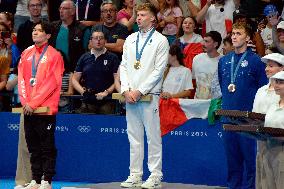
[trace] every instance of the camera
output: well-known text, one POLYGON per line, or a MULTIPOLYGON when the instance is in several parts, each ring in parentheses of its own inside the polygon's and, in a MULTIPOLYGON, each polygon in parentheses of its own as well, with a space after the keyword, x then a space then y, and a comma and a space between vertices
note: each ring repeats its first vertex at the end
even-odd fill
POLYGON ((8 31, 2 31, 1 34, 1 38, 3 39, 10 38, 11 37, 11 33, 8 31))

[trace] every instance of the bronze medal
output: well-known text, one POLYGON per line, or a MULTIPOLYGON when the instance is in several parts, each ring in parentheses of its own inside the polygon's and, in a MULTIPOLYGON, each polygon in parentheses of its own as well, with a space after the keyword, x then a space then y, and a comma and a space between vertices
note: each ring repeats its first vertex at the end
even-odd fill
POLYGON ((233 84, 231 83, 228 87, 228 91, 232 93, 235 92, 236 88, 235 84, 233 84))

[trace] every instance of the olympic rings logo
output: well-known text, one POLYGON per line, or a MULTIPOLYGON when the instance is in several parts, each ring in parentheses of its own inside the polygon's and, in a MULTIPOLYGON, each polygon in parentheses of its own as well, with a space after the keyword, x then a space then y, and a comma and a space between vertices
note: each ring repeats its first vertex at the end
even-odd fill
POLYGON ((12 131, 18 131, 19 129, 19 124, 11 124, 11 123, 7 125, 8 129, 12 131))
POLYGON ((91 127, 89 126, 83 126, 79 125, 77 128, 79 132, 80 131, 82 133, 87 133, 91 131, 91 127))

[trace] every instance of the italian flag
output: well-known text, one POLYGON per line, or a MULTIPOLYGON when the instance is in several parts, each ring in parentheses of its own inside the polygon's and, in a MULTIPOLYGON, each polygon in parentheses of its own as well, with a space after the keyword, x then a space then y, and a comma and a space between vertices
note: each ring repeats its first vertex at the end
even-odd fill
POLYGON ((160 99, 159 106, 160 121, 161 129, 161 135, 163 136, 170 132, 171 131, 182 125, 188 120, 194 118, 198 118, 205 119, 210 118, 209 123, 213 124, 214 120, 213 112, 220 107, 221 103, 221 99, 216 99, 212 100, 210 99, 206 100, 198 99, 184 99, 173 98, 169 99, 160 99))

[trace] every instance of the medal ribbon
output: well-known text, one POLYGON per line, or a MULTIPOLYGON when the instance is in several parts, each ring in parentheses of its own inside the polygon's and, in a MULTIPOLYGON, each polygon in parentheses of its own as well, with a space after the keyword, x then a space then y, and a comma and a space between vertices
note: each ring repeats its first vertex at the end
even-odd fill
POLYGON ((136 43, 136 61, 140 61, 142 54, 146 45, 152 36, 155 30, 155 28, 153 28, 150 32, 140 51, 139 53, 138 50, 139 38, 139 34, 138 32, 136 43))
POLYGON ((35 63, 35 56, 36 52, 34 53, 32 61, 32 78, 35 78, 37 71, 37 70, 39 63, 43 57, 43 56, 47 50, 48 46, 47 44, 44 48, 44 49, 40 55, 39 59, 38 60, 36 66, 35 63))
MULTIPOLYGON (((84 20, 88 20, 87 19, 89 8, 90 0, 88 0, 87 3, 85 10, 84 20)), ((77 0, 76 5, 76 20, 79 20, 79 0, 77 0)))
POLYGON ((240 60, 239 60, 235 70, 234 72, 234 54, 232 55, 231 60, 231 83, 232 85, 235 81, 237 74, 238 71, 242 61, 243 61, 247 54, 247 50, 241 57, 240 60))

